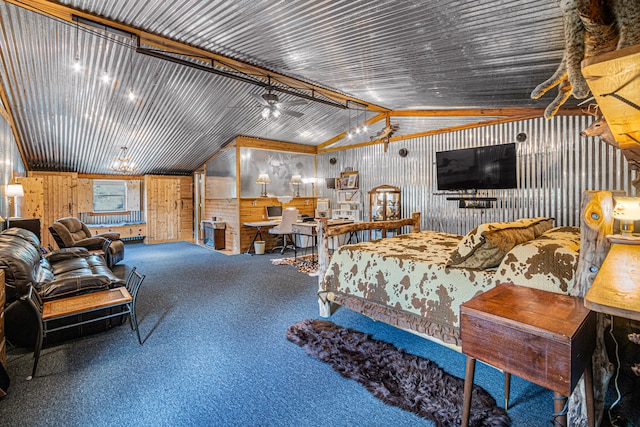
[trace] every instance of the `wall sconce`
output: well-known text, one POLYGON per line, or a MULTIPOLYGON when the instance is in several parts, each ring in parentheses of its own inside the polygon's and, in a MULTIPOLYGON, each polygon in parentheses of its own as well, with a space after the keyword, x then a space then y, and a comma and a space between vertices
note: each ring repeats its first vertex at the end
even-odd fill
POLYGON ((632 197, 614 197, 615 205, 613 212, 614 219, 620 220, 621 237, 629 240, 637 238, 633 236, 634 226, 634 221, 640 220, 640 198, 632 197))
POLYGON ((14 217, 17 217, 18 214, 17 209, 17 197, 24 197, 24 190, 22 184, 9 184, 5 186, 5 196, 12 197, 14 200, 13 205, 14 217))
POLYGON ((260 184, 262 184, 262 191, 260 195, 260 197, 268 197, 266 188, 267 184, 271 183, 272 182, 268 174, 264 173, 261 173, 256 180, 255 183, 260 184))

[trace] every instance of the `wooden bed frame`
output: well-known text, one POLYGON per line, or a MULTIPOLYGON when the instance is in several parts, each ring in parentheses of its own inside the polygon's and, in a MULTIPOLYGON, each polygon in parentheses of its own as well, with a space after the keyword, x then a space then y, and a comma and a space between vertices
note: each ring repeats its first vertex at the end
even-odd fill
MULTIPOLYGON (((568 294, 583 298, 591 285, 611 246, 605 236, 613 232, 613 195, 619 196, 621 192, 602 191, 585 191, 582 199, 580 229, 581 238, 579 259, 576 271, 574 287, 568 294)), ((394 221, 360 222, 351 224, 329 227, 326 219, 318 219, 318 293, 322 293, 322 282, 329 265, 329 241, 331 237, 354 231, 382 230, 382 235, 386 237, 386 230, 411 226, 411 232, 420 232, 420 213, 412 213, 411 218, 394 221)), ((599 312, 597 323, 596 347, 593 356, 595 412, 597 422, 602 419, 604 411, 604 399, 609 383, 614 371, 607 354, 604 339, 604 332, 609 322, 599 312)), ((584 389, 579 382, 570 398, 569 419, 571 424, 579 424, 581 419, 586 422, 585 394, 584 389)), ((318 300, 321 317, 331 317, 333 307, 337 307, 332 302, 332 296, 330 292, 326 297, 318 300)), ((461 352, 460 347, 444 343, 432 337, 406 329, 410 332, 461 352)))
MULTIPOLYGON (((387 230, 394 229, 402 229, 400 227, 411 226, 411 232, 420 232, 420 213, 416 212, 411 214, 411 218, 397 220, 364 222, 359 222, 329 227, 328 224, 328 219, 318 219, 318 227, 317 231, 318 239, 318 292, 322 291, 322 281, 328 267, 330 258, 329 249, 329 241, 331 237, 353 232, 361 231, 378 230, 382 230, 382 236, 386 237, 387 230)), ((326 300, 319 298, 320 317, 329 317, 331 314, 331 304, 330 297, 326 300)))

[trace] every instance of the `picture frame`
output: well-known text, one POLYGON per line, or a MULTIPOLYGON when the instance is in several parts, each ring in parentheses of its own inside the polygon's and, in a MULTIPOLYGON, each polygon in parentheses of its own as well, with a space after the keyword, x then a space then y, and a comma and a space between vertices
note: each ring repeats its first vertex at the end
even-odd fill
POLYGON ((358 171, 348 171, 341 174, 342 185, 342 189, 357 189, 359 184, 358 180, 359 176, 358 171))

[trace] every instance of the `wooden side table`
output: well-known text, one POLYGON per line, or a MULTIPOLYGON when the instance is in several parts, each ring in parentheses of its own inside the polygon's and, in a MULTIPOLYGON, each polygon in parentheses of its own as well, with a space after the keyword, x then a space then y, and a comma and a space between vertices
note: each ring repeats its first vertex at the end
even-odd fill
MULTIPOLYGON (((583 299, 510 284, 501 284, 461 305, 461 330, 462 352, 467 355, 462 426, 468 426, 471 397, 476 359, 509 373, 554 391, 554 411, 560 415, 564 406, 564 397, 569 396, 584 371, 589 427, 595 424, 593 400, 593 378, 591 358, 595 345, 595 313, 584 307, 583 299)), ((557 417, 556 421, 566 425, 566 414, 557 417)))

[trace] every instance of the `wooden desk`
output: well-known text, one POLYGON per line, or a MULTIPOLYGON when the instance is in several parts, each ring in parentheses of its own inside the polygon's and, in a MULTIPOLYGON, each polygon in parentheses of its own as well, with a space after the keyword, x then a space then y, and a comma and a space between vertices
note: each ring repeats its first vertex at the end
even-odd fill
POLYGON ((640 245, 628 244, 613 244, 600 269, 593 283, 585 295, 584 305, 591 310, 640 321, 640 245))
MULTIPOLYGON (((463 414, 463 427, 468 425, 475 365, 475 360, 478 359, 510 374, 516 375, 529 381, 552 390, 556 399, 569 396, 583 373, 585 374, 586 402, 590 427, 595 423, 593 400, 593 382, 591 358, 595 345, 595 314, 584 306, 583 299, 510 284, 501 284, 461 305, 461 331, 462 351, 467 357, 463 414)), ((563 400, 554 400, 554 410, 558 415, 564 407, 563 400)), ((556 419, 566 426, 566 415, 556 419)))

